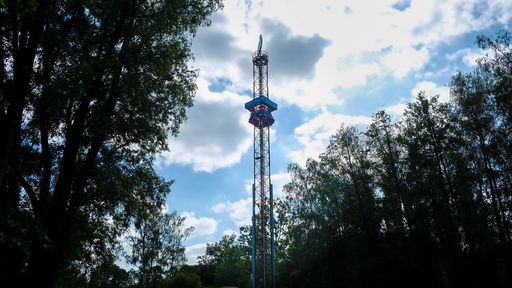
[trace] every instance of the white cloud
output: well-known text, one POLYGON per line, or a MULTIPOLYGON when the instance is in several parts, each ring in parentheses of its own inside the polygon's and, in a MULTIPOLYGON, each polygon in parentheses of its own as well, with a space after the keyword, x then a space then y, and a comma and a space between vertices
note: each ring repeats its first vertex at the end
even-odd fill
POLYGON ((424 47, 418 50, 411 47, 406 47, 406 48, 394 50, 387 54, 383 57, 382 62, 387 68, 393 71, 393 75, 397 78, 402 78, 411 72, 416 71, 420 69, 426 64, 430 57, 428 50, 424 47))
POLYGON ((466 54, 462 57, 463 63, 467 66, 472 67, 476 66, 477 63, 476 60, 483 57, 485 53, 481 50, 477 51, 472 51, 466 54))
POLYGON ((253 179, 249 179, 245 181, 245 191, 247 195, 252 195, 252 191, 253 179))
POLYGON ((187 113, 188 119, 180 129, 180 133, 177 138, 169 138, 170 151, 163 152, 157 158, 157 164, 169 165, 173 163, 192 165, 194 171, 212 172, 218 169, 231 166, 239 162, 242 156, 251 146, 251 140, 252 130, 247 121, 248 116, 243 107, 244 103, 251 98, 228 91, 218 92, 211 92, 207 87, 211 84, 203 78, 199 78, 197 82, 198 86, 198 96, 193 107, 187 113))
POLYGON ((218 223, 215 219, 207 217, 196 217, 195 212, 184 212, 180 215, 186 218, 184 222, 184 226, 188 228, 189 227, 195 227, 190 236, 190 240, 191 239, 202 236, 206 236, 214 234, 217 230, 218 223))
POLYGON ((420 91, 424 91, 426 96, 429 97, 439 95, 439 101, 442 102, 448 102, 450 98, 449 89, 449 87, 445 86, 440 86, 437 84, 433 82, 429 81, 424 81, 417 83, 415 87, 411 90, 411 95, 414 97, 410 100, 414 102, 414 98, 419 94, 420 91))
POLYGON ((197 244, 189 246, 188 245, 185 249, 185 253, 187 258, 187 264, 191 265, 195 265, 198 261, 197 257, 205 254, 207 245, 206 243, 199 243, 201 244, 197 244))
POLYGON ((369 125, 372 121, 371 117, 363 116, 355 116, 340 114, 332 114, 326 111, 294 129, 295 137, 302 146, 302 149, 293 151, 290 152, 289 157, 295 162, 303 166, 308 158, 318 158, 319 154, 325 151, 330 139, 342 125, 348 126, 363 125, 369 125))
POLYGON ((339 71, 338 73, 339 85, 344 88, 350 88, 352 87, 366 84, 369 76, 376 75, 380 73, 381 69, 379 65, 375 63, 370 64, 358 64, 348 69, 339 71))
POLYGON ((230 229, 227 229, 223 231, 222 234, 223 236, 230 235, 238 235, 238 232, 234 230, 230 229))
MULTIPOLYGON (((445 86, 441 86, 434 82, 428 81, 422 81, 417 83, 411 91, 411 99, 400 99, 403 101, 413 102, 421 91, 423 91, 427 97, 431 97, 439 95, 439 102, 448 102, 450 98, 450 94, 449 87, 445 86)), ((388 106, 384 107, 383 106, 383 110, 392 115, 396 116, 401 117, 407 107, 406 103, 402 102, 388 106)))
POLYGON ((456 37, 474 31, 479 31, 490 27, 495 24, 508 22, 511 19, 512 13, 509 12, 512 7, 511 1, 493 1, 471 0, 427 1, 416 0, 412 1, 411 8, 428 5, 428 9, 414 9, 416 15, 422 12, 427 18, 425 22, 417 23, 413 31, 418 40, 433 42, 447 42, 456 37))
MULTIPOLYGON (((215 14, 212 26, 200 29, 193 46, 196 57, 195 66, 201 70, 202 77, 211 80, 222 77, 232 81, 230 91, 237 93, 252 88, 252 69, 251 56, 257 45, 259 33, 263 33, 264 40, 263 49, 270 49, 269 76, 270 96, 280 102, 285 101, 308 109, 343 104, 343 95, 337 95, 334 91, 337 87, 348 88, 367 84, 369 76, 391 73, 395 78, 402 78, 423 68, 435 54, 438 47, 470 32, 479 31, 498 23, 506 24, 512 17, 512 2, 504 0, 496 1, 470 0, 411 0, 409 6, 401 11, 395 8, 396 0, 375 1, 371 0, 349 0, 345 1, 323 0, 313 1, 301 0, 256 0, 252 1, 226 0, 223 11, 215 14), (348 67, 338 67, 336 63, 343 58, 361 55, 367 52, 376 54, 371 60, 360 57, 348 67), (285 13, 289 8, 293 6, 293 13, 285 13), (298 77, 283 77, 283 73, 298 77), (348 7, 350 13, 345 12, 348 7)), ((468 54, 464 59, 465 63, 472 63, 472 57, 468 54)))
POLYGON ((274 198, 282 198, 284 195, 283 190, 283 186, 291 181, 291 175, 285 172, 286 173, 282 173, 272 174, 271 177, 271 182, 272 180, 274 198))
POLYGON ((212 207, 212 211, 219 214, 222 213, 228 213, 230 218, 238 227, 251 224, 252 206, 252 196, 250 197, 233 202, 229 201, 221 203, 219 203, 212 207))
POLYGON ((407 106, 408 105, 403 103, 400 103, 396 104, 384 107, 383 109, 386 113, 391 114, 397 116, 401 116, 405 110, 407 106))
POLYGON ((450 54, 446 54, 446 58, 451 61, 453 61, 456 59, 461 58, 463 63, 467 66, 469 67, 473 67, 477 64, 476 60, 485 56, 489 55, 491 58, 493 53, 491 49, 484 50, 476 48, 464 48, 450 54))
POLYGON ((461 57, 462 56, 472 52, 474 50, 471 48, 464 48, 459 50, 458 50, 452 53, 448 54, 445 55, 446 59, 450 61, 453 61, 461 57))

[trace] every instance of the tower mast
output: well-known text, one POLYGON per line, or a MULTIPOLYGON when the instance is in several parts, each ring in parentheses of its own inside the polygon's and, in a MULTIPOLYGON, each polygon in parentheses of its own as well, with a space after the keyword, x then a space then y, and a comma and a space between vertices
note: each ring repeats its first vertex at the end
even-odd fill
POLYGON ((252 60, 253 64, 253 99, 245 104, 245 108, 251 112, 249 121, 254 127, 254 179, 252 192, 253 196, 252 207, 252 255, 251 259, 252 265, 252 288, 273 288, 276 286, 275 279, 275 239, 273 205, 273 190, 271 182, 270 163, 270 146, 269 127, 274 123, 274 119, 271 113, 277 109, 277 104, 270 100, 268 94, 268 54, 262 50, 263 39, 260 34, 258 49, 253 54, 252 60))

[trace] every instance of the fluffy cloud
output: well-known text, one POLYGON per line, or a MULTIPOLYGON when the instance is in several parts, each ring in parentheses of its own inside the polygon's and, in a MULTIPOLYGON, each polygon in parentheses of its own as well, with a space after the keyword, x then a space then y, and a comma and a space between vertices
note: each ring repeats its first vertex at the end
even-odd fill
MULTIPOLYGON (((227 214, 230 220, 238 227, 251 224, 252 210, 252 179, 246 181, 245 190, 248 196, 247 198, 244 198, 237 201, 228 201, 216 204, 211 209, 214 213, 221 214, 227 214)), ((271 174, 271 180, 273 187, 274 198, 279 198, 283 196, 283 186, 291 180, 289 173, 284 172, 284 173, 271 174)), ((229 229, 223 232, 223 235, 232 234, 239 234, 236 231, 229 229)))
MULTIPOLYGON (((263 33, 264 39, 263 48, 271 53, 269 67, 271 96, 306 108, 343 104, 343 95, 332 92, 338 87, 347 88, 366 84, 369 76, 390 73, 397 78, 402 78, 422 68, 436 53, 436 48, 470 32, 479 31, 499 23, 506 24, 512 17, 512 2, 503 0, 495 1, 469 0, 440 0, 434 1, 412 0, 386 0, 382 1, 360 0, 335 1, 329 0, 310 1, 288 0, 273 1, 256 0, 252 1, 225 1, 224 11, 215 14, 212 27, 200 29, 193 46, 197 59, 196 63, 206 78, 225 77, 233 81, 233 91, 251 88, 251 54, 256 48, 259 34, 263 33), (372 59, 361 57, 349 66, 341 66, 337 64, 340 59, 360 55, 367 52, 376 53, 372 59), (294 13, 284 13, 292 7, 294 13)), ((472 63, 471 55, 464 56, 465 63, 472 63)))
MULTIPOLYGON (((411 99, 401 99, 404 101, 413 102, 417 96, 420 92, 425 92, 426 97, 432 97, 438 95, 440 102, 445 102, 449 101, 450 97, 449 87, 445 86, 441 86, 434 82, 428 81, 422 81, 417 83, 411 91, 411 99)), ((388 113, 395 116, 401 117, 406 109, 407 104, 403 102, 381 108, 388 113)))
POLYGON ((445 86, 440 86, 437 84, 433 82, 429 81, 424 81, 417 83, 415 87, 411 90, 411 94, 413 97, 412 102, 417 95, 418 95, 420 91, 424 91, 426 96, 429 97, 439 95, 439 101, 442 102, 448 102, 450 98, 450 94, 449 87, 445 86))
POLYGON ((368 125, 371 123, 371 117, 363 116, 355 116, 340 114, 332 114, 326 111, 294 129, 295 137, 302 146, 302 149, 293 151, 290 152, 289 157, 295 162, 303 166, 308 158, 318 158, 320 153, 324 152, 329 142, 330 137, 335 134, 338 129, 343 125, 347 126, 368 125))
POLYGON ((227 213, 232 221, 239 227, 244 225, 248 225, 251 223, 252 207, 252 196, 250 197, 233 202, 229 201, 217 204, 211 208, 216 213, 227 213))
POLYGON ((396 104, 384 107, 382 110, 384 110, 386 113, 397 116, 402 116, 407 106, 408 105, 403 103, 399 103, 397 104, 396 104))
POLYGON ((485 50, 474 48, 464 48, 462 49, 450 54, 447 54, 446 57, 449 61, 453 61, 460 58, 465 65, 469 67, 474 67, 477 63, 477 59, 481 58, 487 55, 489 55, 489 57, 493 57, 493 53, 491 49, 485 50))
POLYGON ((271 174, 271 182, 272 180, 274 198, 282 198, 284 195, 283 190, 283 186, 291 181, 291 177, 290 174, 286 173, 271 174))
POLYGON ((225 11, 225 13, 219 12, 215 13, 212 18, 212 25, 208 27, 204 27, 200 28, 192 42, 192 50, 195 58, 192 65, 200 70, 201 77, 210 81, 219 78, 225 78, 229 79, 236 85, 250 87, 251 71, 251 59, 250 61, 251 50, 244 49, 240 43, 239 34, 231 33, 228 28, 234 25, 233 21, 240 12, 232 13, 225 11))
POLYGON ((201 244, 190 245, 192 246, 187 246, 185 249, 185 254, 187 258, 187 264, 192 265, 196 265, 198 260, 197 257, 200 256, 204 255, 206 250, 207 244, 205 243, 199 243, 201 244))
POLYGON ((278 19, 285 25, 291 28, 294 33, 306 35, 314 35, 318 31, 322 31, 322 36, 330 40, 338 56, 354 55, 363 51, 382 51, 384 65, 390 68, 395 76, 400 77, 421 67, 432 55, 431 50, 442 43, 448 43, 455 38, 473 31, 479 31, 497 23, 506 24, 512 17, 512 1, 450 0, 427 1, 421 0, 402 1, 390 0, 381 1, 363 0, 333 1, 262 1, 253 2, 252 8, 260 11, 251 13, 256 17, 262 14, 266 17, 278 19), (281 13, 288 10, 292 5, 295 13, 281 13), (412 56, 420 57, 422 61, 411 61, 412 56), (348 7, 350 13, 346 13, 348 7))
POLYGON ((227 229, 223 231, 222 234, 223 236, 230 235, 238 235, 238 232, 234 230, 230 229, 227 229))
POLYGON ((366 64, 357 64, 349 68, 342 70, 338 70, 336 74, 339 80, 338 85, 343 88, 350 88, 352 87, 366 84, 369 76, 376 75, 381 72, 381 68, 378 64, 374 63, 370 64, 366 64))
POLYGON ((240 95, 229 91, 213 92, 208 90, 209 82, 201 78, 198 81, 198 96, 194 105, 188 112, 188 121, 181 126, 179 137, 169 139, 170 151, 165 152, 157 157, 157 163, 168 165, 175 163, 187 165, 191 165, 195 171, 212 172, 217 169, 228 167, 239 162, 242 156, 251 146, 252 129, 247 122, 247 114, 243 108, 244 102, 248 101, 249 97, 240 95))
POLYGON ((422 68, 426 64, 430 57, 428 50, 424 47, 420 49, 415 49, 411 47, 407 47, 402 49, 394 49, 389 53, 382 58, 382 62, 386 67, 392 71, 395 78, 402 78, 408 74, 413 71, 417 71, 422 68))
POLYGON ((212 20, 213 26, 208 29, 200 29, 193 40, 192 51, 198 63, 210 60, 216 61, 218 63, 229 60, 243 52, 243 50, 237 47, 235 37, 221 28, 228 22, 227 16, 217 13, 213 15, 212 20))
POLYGON ((215 219, 207 217, 196 217, 195 212, 182 212, 181 216, 186 218, 184 222, 184 227, 195 227, 190 236, 190 240, 196 237, 211 235, 217 231, 217 227, 218 223, 215 219))
POLYGON ((493 1, 469 0, 463 1, 459 0, 441 1, 425 1, 417 0, 411 2, 411 14, 417 15, 421 12, 424 14, 423 21, 416 23, 412 32, 418 41, 431 42, 439 42, 443 41, 448 42, 452 39, 459 36, 470 32, 483 30, 495 24, 504 24, 510 20, 512 16, 511 10, 512 4, 510 1, 493 1))
POLYGON ((272 76, 276 77, 275 81, 285 81, 291 78, 301 79, 302 78, 310 80, 314 78, 315 65, 322 55, 324 49, 330 42, 315 33, 312 37, 297 35, 292 35, 290 28, 275 20, 262 19, 262 31, 269 43, 265 48, 271 55, 272 65, 272 76))

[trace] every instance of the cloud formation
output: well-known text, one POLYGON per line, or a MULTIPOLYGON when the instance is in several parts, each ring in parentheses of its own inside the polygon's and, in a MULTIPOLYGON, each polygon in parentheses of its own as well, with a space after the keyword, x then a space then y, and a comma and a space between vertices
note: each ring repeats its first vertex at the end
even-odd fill
POLYGON ((274 174, 271 175, 271 182, 272 180, 274 198, 282 198, 285 196, 283 192, 283 186, 287 184, 291 181, 291 177, 289 173, 285 172, 284 173, 280 173, 274 174))
POLYGON ((406 108, 407 108, 407 104, 405 103, 400 103, 396 104, 384 107, 383 108, 384 111, 389 114, 400 117, 402 116, 406 108))
POLYGON ((413 71, 417 71, 424 67, 430 58, 429 52, 426 47, 419 49, 415 49, 411 47, 405 47, 407 48, 395 49, 383 56, 382 60, 382 64, 392 71, 395 78, 402 78, 407 75, 413 71))
POLYGON ((430 81, 422 81, 417 83, 411 91, 411 99, 403 99, 406 103, 402 102, 381 108, 388 113, 395 116, 402 117, 404 112, 407 107, 407 103, 414 102, 417 96, 420 92, 424 92, 427 97, 439 96, 439 102, 448 102, 450 98, 450 92, 448 86, 441 86, 434 82, 430 81))
POLYGON ((198 244, 192 245, 186 247, 185 249, 185 253, 187 260, 187 264, 191 265, 195 265, 198 261, 197 257, 205 254, 207 245, 206 243, 202 243, 198 244))
MULTIPOLYGON (((362 0, 333 1, 329 0, 309 1, 274 1, 256 0, 252 1, 226 1, 223 12, 216 13, 211 27, 199 29, 193 48, 197 59, 196 63, 204 78, 211 79, 225 77, 233 81, 232 92, 251 89, 251 54, 256 49, 259 33, 264 35, 264 50, 270 51, 270 96, 294 104, 302 108, 312 108, 343 104, 344 94, 334 92, 337 87, 350 88, 367 84, 370 76, 387 74, 400 79, 420 70, 435 56, 438 48, 468 33, 485 29, 497 24, 507 24, 512 18, 512 2, 504 0, 489 1, 475 0, 439 0, 435 1, 413 0, 386 0, 382 1, 362 0), (340 65, 340 59, 356 56, 357 61, 348 65, 340 65), (373 58, 358 57, 366 53, 374 53, 373 58), (294 13, 284 13, 292 7, 294 13)), ((472 64, 472 55, 466 55, 463 60, 467 64, 472 64)))
POLYGON ((318 159, 319 154, 325 151, 330 139, 342 125, 346 126, 369 125, 372 121, 371 117, 363 116, 355 116, 340 114, 333 114, 329 112, 325 112, 297 127, 294 131, 294 136, 301 145, 302 149, 291 151, 288 156, 296 163, 297 163, 303 166, 308 158, 318 159))
POLYGON ((218 223, 215 219, 207 217, 196 217, 195 212, 182 212, 181 216, 186 218, 184 222, 184 226, 188 228, 189 227, 195 227, 190 236, 190 240, 191 239, 202 236, 206 236, 214 234, 217 230, 218 223))
POLYGON ((262 32, 266 39, 264 49, 269 52, 271 56, 272 72, 273 80, 278 82, 285 81, 290 78, 311 80, 314 76, 315 69, 315 65, 322 55, 324 49, 330 42, 316 33, 310 37, 299 35, 293 35, 289 27, 278 21, 264 18, 261 25, 262 32))
POLYGON ((426 93, 424 94, 428 97, 432 97, 438 95, 439 97, 439 101, 442 102, 448 102, 450 98, 450 94, 449 87, 447 86, 441 86, 436 83, 429 81, 422 81, 418 83, 417 83, 415 87, 411 90, 411 95, 414 97, 410 100, 414 102, 414 98, 422 91, 426 93))
POLYGON ((180 133, 177 138, 171 137, 169 141, 170 150, 161 154, 157 158, 157 163, 167 165, 174 163, 193 166, 194 171, 212 172, 218 169, 228 167, 239 162, 242 156, 251 146, 252 129, 247 122, 247 115, 243 108, 243 103, 250 98, 229 91, 215 92, 208 90, 209 83, 206 79, 198 78, 198 96, 193 107, 187 113, 188 119, 180 129, 180 133))
POLYGON ((238 227, 251 224, 252 206, 252 196, 250 197, 233 202, 229 201, 221 203, 219 203, 212 207, 212 211, 218 214, 227 213, 229 217, 234 223, 238 227))
POLYGON ((463 48, 453 53, 449 54, 446 55, 446 59, 450 61, 454 61, 460 58, 463 63, 468 67, 472 67, 476 66, 477 62, 477 59, 481 58, 487 55, 492 58, 494 55, 493 51, 490 49, 484 50, 476 48, 463 48))

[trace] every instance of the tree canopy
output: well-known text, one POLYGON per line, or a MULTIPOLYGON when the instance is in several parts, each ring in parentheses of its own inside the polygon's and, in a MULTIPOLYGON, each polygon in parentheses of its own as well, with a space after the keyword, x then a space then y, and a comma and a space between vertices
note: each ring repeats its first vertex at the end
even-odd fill
POLYGON ((476 40, 480 48, 493 50, 494 54, 479 59, 477 67, 470 73, 456 73, 450 83, 450 101, 442 103, 437 96, 420 92, 398 121, 392 121, 390 116, 381 111, 374 115, 373 123, 365 129, 342 127, 332 137, 328 147, 318 160, 308 160, 306 166, 290 165, 291 182, 285 186, 288 224, 286 231, 286 257, 279 260, 279 287, 512 287, 509 277, 512 271, 511 220, 512 188, 510 159, 512 148, 511 110, 512 70, 510 34, 503 32, 495 40, 482 36, 476 40))
POLYGON ((130 0, 92 1, 12 1, 0 1, 0 244, 1 282, 30 287, 50 287, 63 271, 77 266, 81 272, 103 258, 112 258, 120 235, 124 232, 143 209, 158 211, 170 190, 170 182, 165 181, 153 171, 152 155, 167 148, 167 137, 178 133, 179 126, 186 119, 185 110, 193 104, 196 71, 188 65, 191 58, 190 43, 198 27, 209 24, 208 16, 221 7, 220 0, 136 1, 130 0))

